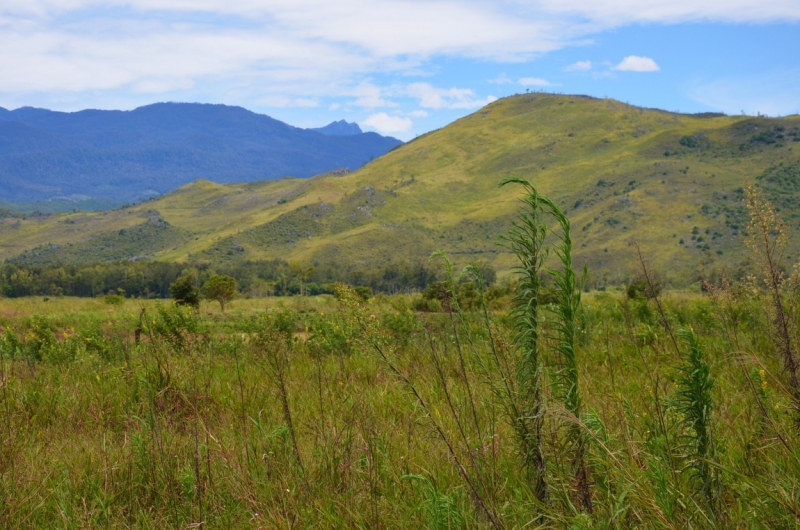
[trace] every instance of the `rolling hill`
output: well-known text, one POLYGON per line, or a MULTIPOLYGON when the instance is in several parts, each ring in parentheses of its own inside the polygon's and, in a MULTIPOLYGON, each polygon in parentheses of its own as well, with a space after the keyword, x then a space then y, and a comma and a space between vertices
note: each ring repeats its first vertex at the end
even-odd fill
MULTIPOLYGON (((630 277, 636 263, 628 243, 634 239, 672 285, 687 285, 721 267, 736 273, 753 267, 742 242, 746 221, 742 188, 748 179, 759 183, 795 232, 800 225, 800 117, 777 118, 678 114, 634 107, 613 100, 533 93, 502 99, 444 128, 419 137, 351 173, 328 173, 309 178, 220 185, 202 179, 152 201, 110 212, 23 216, 9 215, 0 222, 0 258, 34 264, 125 259, 189 260, 219 262, 281 258, 314 264, 343 263, 359 266, 425 260, 434 250, 446 250, 457 262, 478 261, 490 263, 502 273, 513 265, 513 257, 496 244, 499 234, 508 229, 518 204, 520 189, 498 188, 499 180, 517 175, 528 179, 567 211, 573 225, 577 264, 588 264, 592 286, 620 283, 630 277)), ((791 238, 787 258, 797 260, 800 238, 791 238)))
MULTIPOLYGON (((235 106, 161 103, 126 112, 90 110, 72 113, 54 112, 45 109, 23 108, 11 112, 0 108, 0 200, 18 202, 50 201, 57 206, 90 208, 110 201, 127 202, 168 192, 200 178, 222 183, 273 179, 288 176, 305 177, 343 167, 355 169, 402 143, 398 140, 373 133, 362 133, 357 125, 338 121, 316 131, 296 128, 277 120, 235 106)), ((38 205, 40 210, 52 209, 53 205, 38 205)), ((19 209, 34 209, 37 205, 23 205, 19 209)))

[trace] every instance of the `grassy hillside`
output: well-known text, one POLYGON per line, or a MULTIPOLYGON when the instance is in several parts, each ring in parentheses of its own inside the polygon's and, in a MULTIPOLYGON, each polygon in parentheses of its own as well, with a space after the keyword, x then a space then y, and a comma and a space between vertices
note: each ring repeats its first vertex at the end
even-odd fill
MULTIPOLYGON (((497 188, 501 178, 523 176, 567 210, 574 227, 578 264, 588 263, 593 285, 625 281, 634 266, 628 243, 634 239, 673 284, 687 284, 719 268, 744 271, 750 266, 743 250, 742 231, 746 223, 742 189, 748 179, 759 183, 795 231, 800 220, 800 116, 776 119, 743 116, 683 115, 637 108, 612 100, 537 94, 502 99, 476 113, 400 147, 353 173, 223 186, 200 180, 156 200, 112 212, 7 217, 0 222, 0 257, 39 263, 144 257, 171 260, 236 261, 279 257, 311 263, 334 262, 360 264, 419 260, 440 249, 452 254, 457 261, 486 261, 502 272, 512 266, 511 256, 495 244, 498 234, 507 229, 517 206, 518 190, 497 188), (153 216, 169 227, 160 232, 143 230, 153 216)), ((789 259, 798 257, 800 237, 790 243, 789 259)))

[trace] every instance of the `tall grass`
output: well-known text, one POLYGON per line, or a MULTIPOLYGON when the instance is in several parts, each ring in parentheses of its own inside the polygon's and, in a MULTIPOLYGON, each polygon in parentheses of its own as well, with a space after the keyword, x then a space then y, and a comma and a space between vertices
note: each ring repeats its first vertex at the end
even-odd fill
MULTIPOLYGON (((127 301, 118 306, 82 300, 0 300, 0 528, 539 528, 796 528, 800 509, 800 455, 791 388, 782 356, 775 354, 774 298, 766 284, 728 280, 706 294, 666 293, 656 300, 629 300, 623 291, 580 294, 580 274, 572 269, 569 227, 545 199, 527 187, 519 219, 505 242, 521 256, 517 276, 504 288, 484 286, 477 266, 456 275, 453 263, 444 262, 448 301, 441 312, 414 312, 421 299, 405 296, 363 298, 341 285, 335 297, 240 302, 226 312, 193 312, 162 303, 127 301), (547 248, 557 269, 548 275, 547 248)), ((786 284, 780 294, 788 308, 786 284)))

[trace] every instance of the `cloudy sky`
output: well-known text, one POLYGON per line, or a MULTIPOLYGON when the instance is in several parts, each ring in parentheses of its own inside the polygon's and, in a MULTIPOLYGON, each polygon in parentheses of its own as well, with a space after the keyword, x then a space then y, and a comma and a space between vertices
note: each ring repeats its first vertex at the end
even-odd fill
POLYGON ((688 112, 710 111, 778 115, 800 113, 800 0, 96 0, 0 0, 0 106, 10 109, 28 105, 67 111, 89 108, 128 109, 162 100, 234 104, 304 127, 319 126, 338 119, 358 122, 363 128, 406 139, 444 125, 500 97, 529 90, 606 96, 639 105, 688 112))

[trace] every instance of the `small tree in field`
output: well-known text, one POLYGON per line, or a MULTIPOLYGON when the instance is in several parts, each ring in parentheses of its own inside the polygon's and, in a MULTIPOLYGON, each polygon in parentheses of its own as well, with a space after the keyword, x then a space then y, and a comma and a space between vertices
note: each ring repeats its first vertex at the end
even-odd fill
POLYGON ((200 303, 200 291, 196 285, 193 277, 189 275, 183 275, 170 285, 170 294, 177 305, 187 305, 197 309, 200 303))
POLYGON ((290 264, 290 268, 292 272, 297 278, 300 282, 300 292, 301 296, 305 296, 305 285, 308 281, 313 275, 315 271, 315 267, 311 266, 307 266, 301 263, 295 262, 290 264))
POLYGON ((237 286, 235 278, 225 275, 214 275, 206 281, 202 288, 202 292, 205 298, 211 300, 215 300, 219 302, 221 307, 221 312, 224 313, 225 308, 225 304, 235 297, 237 286))

